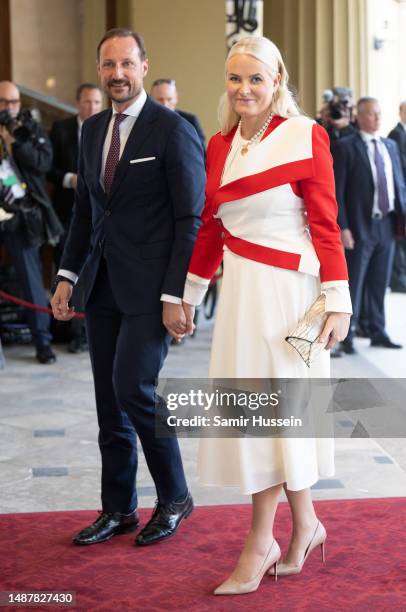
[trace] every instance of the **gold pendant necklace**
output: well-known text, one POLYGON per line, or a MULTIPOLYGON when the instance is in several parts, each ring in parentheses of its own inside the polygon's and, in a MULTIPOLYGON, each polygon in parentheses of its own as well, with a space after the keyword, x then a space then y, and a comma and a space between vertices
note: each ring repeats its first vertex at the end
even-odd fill
MULTIPOLYGON (((254 136, 245 143, 241 148, 240 152, 243 157, 249 152, 249 146, 261 138, 264 133, 267 129, 273 117, 273 113, 270 114, 263 125, 254 136)), ((241 120, 240 118, 239 127, 239 133, 241 136, 241 120)))

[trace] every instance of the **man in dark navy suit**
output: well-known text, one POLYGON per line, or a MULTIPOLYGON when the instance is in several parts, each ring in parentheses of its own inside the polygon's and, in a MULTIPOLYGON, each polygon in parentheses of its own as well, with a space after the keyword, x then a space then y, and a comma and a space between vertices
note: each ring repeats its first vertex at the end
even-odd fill
MULTIPOLYGON (((406 238, 403 232, 403 236, 399 235, 396 241, 393 268, 390 284, 392 291, 406 293, 406 238)), ((406 182, 406 100, 399 105, 399 116, 400 120, 396 126, 391 131, 387 136, 397 143, 399 150, 404 179, 406 182)))
POLYGON ((156 380, 168 350, 169 334, 180 341, 186 330, 186 319, 181 300, 189 261, 199 225, 205 185, 203 150, 194 129, 182 118, 148 98, 142 86, 148 67, 143 40, 137 33, 115 28, 105 34, 98 47, 98 66, 102 87, 112 101, 113 109, 102 112, 85 121, 82 128, 77 186, 73 218, 57 278, 56 290, 52 302, 55 318, 68 321, 74 313, 68 304, 74 283, 81 272, 86 278, 86 323, 95 386, 102 468, 102 512, 97 520, 74 537, 76 544, 91 544, 104 541, 117 534, 135 529, 138 525, 136 480, 137 462, 136 434, 140 440, 149 469, 157 490, 158 501, 150 520, 135 539, 140 546, 155 543, 174 534, 183 519, 192 512, 193 502, 186 483, 178 443, 175 437, 161 438, 155 436, 156 405, 165 410, 156 394, 156 380))
MULTIPOLYGON (((77 88, 76 97, 78 114, 63 120, 54 122, 50 134, 50 138, 53 151, 53 160, 52 167, 47 177, 53 186, 52 200, 57 213, 64 226, 66 238, 71 219, 77 180, 77 175, 80 133, 84 121, 102 110, 102 93, 99 87, 91 83, 83 83, 77 88)), ((87 342, 84 321, 76 317, 71 323, 71 338, 68 351, 72 353, 79 353, 86 349, 87 342)), ((83 292, 82 283, 77 283, 72 298, 72 303, 78 310, 83 310, 83 292)), ((65 238, 54 248, 54 260, 58 267, 64 248, 65 238)))
POLYGON ((359 100, 357 106, 357 116, 360 132, 338 141, 333 147, 334 169, 335 174, 337 199, 339 207, 338 221, 342 231, 342 240, 345 248, 349 274, 349 283, 353 309, 353 314, 349 333, 342 345, 343 350, 350 354, 355 352, 353 341, 360 313, 364 286, 367 294, 367 315, 372 346, 378 346, 388 348, 402 348, 388 337, 385 326, 384 298, 391 271, 393 258, 396 214, 404 216, 406 208, 405 186, 397 146, 391 140, 378 137, 381 114, 379 104, 375 98, 366 97, 359 100))
POLYGON ((173 79, 160 78, 155 80, 152 85, 150 93, 151 97, 156 101, 170 109, 176 112, 182 117, 192 124, 196 131, 201 141, 204 150, 206 146, 204 133, 197 115, 177 109, 178 99, 178 94, 175 80, 173 79))

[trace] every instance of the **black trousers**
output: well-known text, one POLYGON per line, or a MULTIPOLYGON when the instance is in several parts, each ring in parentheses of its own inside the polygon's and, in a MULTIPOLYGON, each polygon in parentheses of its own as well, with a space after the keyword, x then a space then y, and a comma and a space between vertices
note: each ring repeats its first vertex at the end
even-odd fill
POLYGON ((371 339, 381 339, 386 338, 384 301, 386 290, 388 286, 392 268, 394 249, 394 227, 391 215, 387 215, 383 219, 373 220, 369 239, 364 241, 357 241, 353 250, 346 250, 346 256, 349 274, 349 285, 353 309, 348 339, 353 339, 358 324, 362 306, 363 294, 365 292, 364 308, 366 317, 368 321, 368 328, 371 339))
POLYGON ((102 509, 107 512, 131 513, 137 506, 136 476, 137 470, 137 434, 140 440, 149 470, 155 484, 159 501, 165 504, 186 495, 187 489, 178 442, 175 437, 161 438, 155 437, 156 381, 168 350, 169 338, 163 325, 161 313, 133 316, 122 313, 118 308, 111 289, 105 260, 102 258, 95 284, 86 306, 86 325, 94 379, 99 430, 99 444, 102 462, 102 509))
MULTIPOLYGON (((23 234, 18 230, 11 233, 4 232, 4 241, 20 282, 24 299, 43 307, 48 307, 48 301, 43 283, 42 270, 38 247, 27 246, 23 234)), ((37 349, 50 344, 52 337, 50 331, 50 317, 48 314, 31 310, 26 310, 27 320, 33 338, 33 342, 37 349)))

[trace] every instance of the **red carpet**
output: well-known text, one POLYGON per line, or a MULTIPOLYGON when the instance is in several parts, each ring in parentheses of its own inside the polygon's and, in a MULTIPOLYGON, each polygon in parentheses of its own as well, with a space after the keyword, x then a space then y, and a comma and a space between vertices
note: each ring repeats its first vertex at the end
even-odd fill
MULTIPOLYGON (((280 578, 276 584, 266 576, 256 593, 234 597, 213 597, 210 591, 227 576, 238 556, 251 513, 249 506, 198 507, 173 539, 146 549, 133 546, 134 534, 118 536, 104 544, 87 547, 76 547, 71 544, 70 536, 95 518, 95 513, 89 511, 0 515, 0 591, 36 590, 77 591, 76 610, 157 611, 255 610, 290 611, 338 610, 367 611, 406 610, 406 549, 405 545, 406 499, 393 499, 325 501, 316 503, 318 512, 328 531, 326 565, 321 564, 319 550, 313 552, 300 575, 280 578)), ((278 510, 276 534, 283 551, 288 541, 289 515, 287 504, 283 503, 278 510)), ((142 524, 150 516, 150 510, 141 510, 142 524)), ((48 610, 63 609, 52 606, 34 609, 48 610)))

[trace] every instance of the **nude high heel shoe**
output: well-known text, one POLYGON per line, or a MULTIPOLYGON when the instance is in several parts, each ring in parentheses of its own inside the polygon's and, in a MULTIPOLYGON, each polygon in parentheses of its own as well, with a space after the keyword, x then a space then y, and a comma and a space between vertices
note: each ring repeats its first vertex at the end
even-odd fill
POLYGON ((280 558, 281 554, 280 548, 276 540, 273 540, 272 544, 267 554, 259 571, 253 579, 249 581, 241 583, 229 578, 213 591, 213 595, 235 595, 248 593, 256 591, 264 575, 268 572, 271 567, 273 567, 275 571, 274 576, 277 581, 277 562, 280 558))
MULTIPOLYGON (((322 523, 319 520, 311 540, 305 551, 303 559, 299 565, 288 564, 283 562, 277 564, 277 571, 279 575, 291 575, 300 573, 307 558, 314 548, 320 545, 321 551, 322 562, 325 563, 325 545, 327 534, 325 529, 322 523)), ((273 575, 273 567, 267 572, 271 575, 273 575)))

